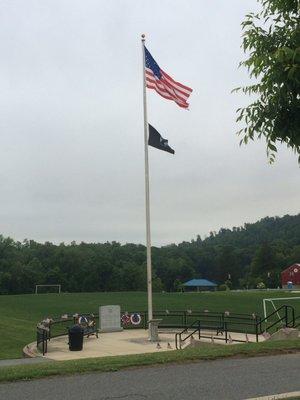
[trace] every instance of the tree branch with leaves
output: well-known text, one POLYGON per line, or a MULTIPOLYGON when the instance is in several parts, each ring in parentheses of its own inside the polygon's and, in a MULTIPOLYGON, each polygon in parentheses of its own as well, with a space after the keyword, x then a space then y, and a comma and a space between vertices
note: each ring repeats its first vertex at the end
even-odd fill
POLYGON ((237 110, 238 115, 237 122, 243 123, 244 127, 237 132, 242 137, 240 144, 247 144, 251 140, 264 137, 267 145, 267 154, 270 162, 274 162, 277 149, 277 143, 284 143, 298 155, 300 160, 300 0, 258 0, 262 6, 262 10, 258 13, 249 13, 242 24, 243 34, 242 47, 248 58, 239 64, 248 69, 250 77, 257 81, 253 84, 245 87, 233 89, 254 97, 254 101, 246 107, 237 110))

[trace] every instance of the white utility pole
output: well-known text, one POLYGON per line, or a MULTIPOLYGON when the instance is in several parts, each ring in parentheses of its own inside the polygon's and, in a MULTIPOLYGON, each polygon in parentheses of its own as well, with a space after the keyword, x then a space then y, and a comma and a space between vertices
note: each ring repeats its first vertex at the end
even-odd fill
POLYGON ((153 320, 153 312, 152 289, 152 275, 151 252, 151 242, 150 219, 150 200, 149 177, 149 171, 148 148, 148 138, 149 132, 147 114, 147 105, 146 88, 145 65, 145 51, 144 47, 145 41, 145 35, 142 35, 141 43, 142 43, 143 70, 143 98, 144 120, 144 141, 145 163, 145 196, 146 218, 146 232, 147 254, 147 282, 148 304, 148 320, 151 321, 153 320))

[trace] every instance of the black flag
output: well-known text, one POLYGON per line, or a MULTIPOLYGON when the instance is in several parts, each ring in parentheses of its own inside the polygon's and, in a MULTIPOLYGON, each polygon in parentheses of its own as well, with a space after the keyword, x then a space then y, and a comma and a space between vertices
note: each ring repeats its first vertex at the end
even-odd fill
POLYGON ((148 144, 151 146, 156 148, 170 153, 175 154, 175 152, 168 144, 168 140, 163 138, 155 128, 149 124, 149 135, 148 144))

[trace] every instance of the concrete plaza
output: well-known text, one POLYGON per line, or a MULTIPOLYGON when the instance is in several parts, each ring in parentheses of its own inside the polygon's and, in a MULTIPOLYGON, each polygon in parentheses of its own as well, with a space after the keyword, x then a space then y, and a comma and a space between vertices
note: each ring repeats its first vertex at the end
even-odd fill
MULTIPOLYGON (((52 338, 48 343, 48 351, 43 358, 54 360, 68 360, 85 358, 100 357, 123 355, 149 353, 175 350, 175 335, 176 331, 172 330, 162 330, 159 334, 159 347, 156 343, 148 341, 148 331, 141 329, 128 329, 120 332, 100 333, 98 339, 96 336, 84 337, 83 351, 70 351, 68 344, 68 336, 61 336, 56 338, 52 338)), ((201 332, 209 337, 201 339, 200 343, 197 339, 196 334, 193 341, 189 339, 184 343, 183 348, 187 345, 193 345, 201 346, 201 342, 206 344, 232 345, 238 343, 233 340, 246 340, 245 334, 237 333, 230 333, 229 336, 233 341, 226 344, 224 340, 219 340, 222 336, 216 336, 215 332, 201 332)), ((37 357, 41 356, 36 347, 36 343, 31 343, 27 348, 27 354, 32 357, 37 357)), ((255 335, 248 335, 249 341, 255 342, 255 335)), ((265 340, 261 335, 259 341, 265 340)))

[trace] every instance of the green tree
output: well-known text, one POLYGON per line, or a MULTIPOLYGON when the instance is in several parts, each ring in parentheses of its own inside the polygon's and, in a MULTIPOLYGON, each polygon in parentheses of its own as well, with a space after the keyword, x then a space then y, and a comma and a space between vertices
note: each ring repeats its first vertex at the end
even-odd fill
POLYGON ((263 243, 257 250, 254 256, 252 263, 251 262, 252 274, 255 276, 260 276, 275 268, 275 259, 274 252, 270 245, 267 243, 263 243))
POLYGON ((274 162, 276 149, 276 142, 284 143, 298 154, 300 163, 300 16, 300 0, 258 0, 262 5, 262 10, 257 14, 251 13, 246 16, 242 26, 244 31, 242 47, 249 57, 240 64, 247 68, 251 77, 256 79, 256 83, 236 90, 241 90, 246 94, 253 95, 254 101, 246 107, 237 110, 238 114, 237 121, 243 121, 246 125, 237 133, 243 136, 241 142, 246 144, 251 139, 265 137, 267 145, 267 152, 270 162, 274 162))
MULTIPOLYGON (((266 217, 259 221, 230 229, 221 228, 218 232, 203 240, 198 239, 166 246, 152 248, 153 291, 173 291, 178 289, 181 282, 194 278, 207 278, 221 284, 229 278, 233 287, 255 288, 259 282, 264 282, 267 287, 277 287, 280 283, 280 274, 283 269, 295 262, 300 262, 300 214, 294 216, 274 217, 266 217)), ((131 243, 122 245, 118 242, 67 244, 38 243, 32 240, 25 240, 21 243, 0 235, 0 294, 31 293, 34 289, 35 284, 62 284, 62 290, 71 292, 80 291, 109 291, 146 290, 146 255, 145 246, 131 243)))
POLYGON ((14 291, 11 290, 11 282, 12 278, 11 273, 7 272, 0 272, 0 294, 8 294, 14 291))
POLYGON ((218 256, 216 260, 217 262, 216 266, 216 270, 218 274, 218 280, 225 283, 230 289, 232 286, 237 286, 240 275, 241 275, 239 262, 233 246, 227 246, 221 246, 218 250, 218 256))
POLYGON ((300 263, 300 245, 294 247, 288 260, 286 266, 292 265, 294 263, 300 263))
POLYGON ((131 291, 140 290, 146 290, 146 266, 144 265, 138 265, 133 262, 124 262, 124 264, 122 270, 122 282, 124 286, 123 287, 124 290, 133 290, 131 291))

